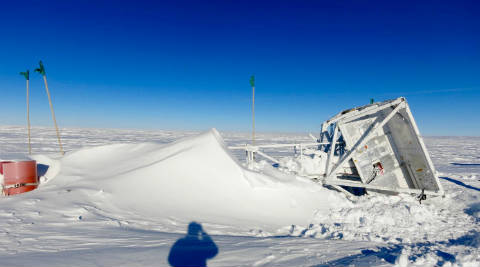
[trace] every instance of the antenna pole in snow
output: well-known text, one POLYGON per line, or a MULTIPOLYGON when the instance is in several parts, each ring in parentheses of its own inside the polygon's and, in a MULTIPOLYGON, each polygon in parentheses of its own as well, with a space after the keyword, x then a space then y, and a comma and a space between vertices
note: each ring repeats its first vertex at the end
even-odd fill
POLYGON ((29 70, 26 70, 26 72, 20 72, 20 75, 23 75, 26 79, 26 96, 27 114, 27 122, 28 140, 28 148, 30 156, 31 154, 31 138, 30 127, 29 108, 29 70))
POLYGON ((255 78, 253 74, 250 79, 250 84, 252 88, 252 145, 255 145, 255 78))
POLYGON ((53 120, 56 131, 56 133, 60 149, 60 153, 63 155, 65 154, 63 148, 60 137, 60 135, 57 124, 54 111, 52 102, 48 86, 45 69, 43 64, 41 60, 39 63, 39 68, 38 68, 34 70, 43 76, 43 77, 47 95, 48 97, 50 107, 53 120))

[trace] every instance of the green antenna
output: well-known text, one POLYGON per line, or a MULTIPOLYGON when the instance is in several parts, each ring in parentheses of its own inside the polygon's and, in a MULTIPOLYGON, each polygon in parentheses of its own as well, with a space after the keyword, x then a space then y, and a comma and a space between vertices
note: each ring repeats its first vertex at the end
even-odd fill
POLYGON ((374 103, 374 99, 372 97, 370 100, 370 104, 373 104, 374 103))
POLYGON ((26 70, 26 72, 20 72, 19 74, 24 76, 26 79, 27 80, 29 80, 29 70, 26 70))
POLYGON ((39 62, 39 68, 36 68, 35 71, 44 76, 46 76, 46 74, 44 66, 41 60, 39 62))
POLYGON ((253 74, 250 78, 250 83, 251 87, 255 87, 255 77, 253 74))

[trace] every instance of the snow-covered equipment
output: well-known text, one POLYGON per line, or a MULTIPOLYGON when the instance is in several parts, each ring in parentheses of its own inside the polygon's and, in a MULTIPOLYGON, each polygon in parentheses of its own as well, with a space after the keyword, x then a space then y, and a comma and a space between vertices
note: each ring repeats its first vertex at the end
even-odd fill
POLYGON ((330 185, 357 187, 375 190, 395 192, 416 193, 428 195, 443 195, 444 191, 440 183, 434 167, 407 102, 405 98, 401 97, 396 99, 346 110, 341 112, 322 124, 320 142, 327 141, 328 145, 322 145, 321 149, 328 153, 324 183, 330 185))
POLYGON ((411 193, 429 195, 443 195, 444 191, 440 183, 434 167, 409 107, 405 98, 401 97, 394 100, 375 103, 342 111, 322 124, 320 136, 314 143, 294 144, 282 144, 259 146, 231 147, 235 149, 245 149, 247 153, 247 163, 253 162, 256 154, 281 165, 280 161, 264 153, 261 149, 292 146, 300 151, 300 157, 304 157, 305 148, 316 148, 317 152, 309 156, 319 158, 320 162, 309 177, 346 193, 350 192, 352 188, 358 188, 385 193, 411 193))
POLYGON ((35 160, 29 160, 26 161, 1 162, 1 173, 3 176, 2 193, 5 195, 13 195, 28 192, 38 188, 37 164, 35 160))

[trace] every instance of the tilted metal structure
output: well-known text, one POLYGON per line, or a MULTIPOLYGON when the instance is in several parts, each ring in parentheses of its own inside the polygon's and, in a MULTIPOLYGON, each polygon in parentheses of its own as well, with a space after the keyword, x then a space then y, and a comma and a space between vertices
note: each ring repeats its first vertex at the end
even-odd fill
POLYGON ((401 97, 394 100, 376 103, 343 111, 322 124, 322 128, 320 140, 329 142, 323 148, 328 154, 324 180, 324 184, 341 186, 358 187, 373 190, 410 193, 422 193, 428 195, 443 195, 444 192, 432 162, 407 102, 405 98, 401 97))
POLYGON ((409 107, 405 98, 401 97, 394 100, 376 103, 346 110, 341 112, 323 123, 319 139, 315 143, 293 144, 279 144, 258 146, 247 145, 243 147, 230 147, 234 149, 243 149, 247 151, 247 162, 253 161, 256 154, 276 163, 280 162, 260 150, 264 148, 271 148, 293 146, 299 149, 301 156, 305 147, 315 147, 326 155, 322 160, 326 160, 325 170, 318 170, 319 175, 315 179, 342 192, 349 193, 351 188, 363 188, 369 191, 375 191, 383 193, 411 193, 436 196, 444 195, 444 191, 440 183, 434 167, 409 107))

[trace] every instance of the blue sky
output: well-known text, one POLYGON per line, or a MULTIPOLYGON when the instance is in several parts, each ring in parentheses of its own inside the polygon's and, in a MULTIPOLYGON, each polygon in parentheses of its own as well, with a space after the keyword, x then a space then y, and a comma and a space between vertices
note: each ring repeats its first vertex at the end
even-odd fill
MULTIPOLYGON (((477 108, 480 98, 480 4, 471 1, 198 1, 10 1, 2 4, 0 12, 0 92, 2 96, 0 124, 25 125, 25 80, 17 73, 29 68, 32 73, 40 59, 44 62, 58 122, 61 127, 85 127, 202 130, 213 127, 229 131, 249 131, 251 127, 251 94, 249 75, 256 74, 256 123, 258 131, 318 132, 321 122, 345 108, 367 104, 372 97, 379 101, 403 96, 407 98, 423 135, 480 135, 480 121, 477 108)), ((41 76, 31 73, 31 116, 33 125, 53 125, 41 76)))

